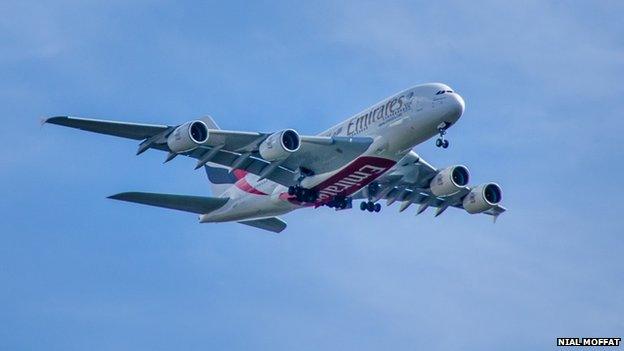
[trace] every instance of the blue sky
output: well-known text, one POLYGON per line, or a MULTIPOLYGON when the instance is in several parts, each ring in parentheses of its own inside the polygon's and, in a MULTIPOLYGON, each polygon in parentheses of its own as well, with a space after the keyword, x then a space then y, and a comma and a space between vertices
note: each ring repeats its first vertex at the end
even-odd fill
POLYGON ((622 2, 324 2, 221 2, 83 1, 39 2, 0 2, 0 105, 2 120, 0 158, 0 212, 0 349, 14 350, 275 349, 479 349, 551 349, 557 336, 621 336, 624 329, 622 207, 622 79, 624 75, 624 27, 622 2), (210 195, 204 173, 193 170, 194 162, 181 157, 163 166, 164 154, 152 150, 136 158, 134 142, 38 124, 40 117, 64 114, 141 122, 179 123, 210 113, 223 128, 267 131, 291 127, 303 133, 316 133, 398 90, 429 81, 447 82, 466 99, 467 112, 449 134, 452 148, 439 150, 430 141, 415 150, 434 165, 467 164, 474 182, 497 181, 502 185, 507 213, 493 226, 490 219, 450 210, 435 219, 430 211, 415 218, 413 208, 399 215, 397 204, 374 216, 360 211, 303 210, 287 215, 289 230, 278 236, 235 224, 199 225, 194 215, 109 201, 105 196, 131 190, 210 195))

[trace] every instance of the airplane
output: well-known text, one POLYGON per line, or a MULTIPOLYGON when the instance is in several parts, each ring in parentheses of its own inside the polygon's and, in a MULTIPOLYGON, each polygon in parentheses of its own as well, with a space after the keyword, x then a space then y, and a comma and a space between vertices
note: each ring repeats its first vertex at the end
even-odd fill
POLYGON ((270 133, 222 130, 210 116, 177 125, 145 124, 62 116, 47 118, 43 122, 140 141, 137 156, 150 148, 167 152, 165 164, 181 154, 197 160, 195 170, 203 167, 212 186, 212 197, 140 192, 125 192, 108 197, 117 200, 197 213, 200 223, 217 222, 236 222, 277 233, 283 231, 287 225, 279 216, 297 209, 328 207, 337 210, 351 209, 354 200, 362 200, 359 209, 373 213, 381 210, 380 200, 385 199, 387 207, 398 201, 401 213, 412 204, 419 204, 416 214, 420 214, 430 207, 435 208, 436 218, 450 207, 462 209, 471 214, 482 213, 492 216, 494 220, 507 209, 500 205, 503 189, 493 182, 468 187, 470 175, 467 166, 455 165, 440 169, 433 167, 411 149, 437 135, 436 146, 445 149, 449 147, 446 131, 459 120, 465 109, 464 99, 446 84, 428 83, 409 88, 379 102, 317 135, 301 135, 292 128, 270 133))

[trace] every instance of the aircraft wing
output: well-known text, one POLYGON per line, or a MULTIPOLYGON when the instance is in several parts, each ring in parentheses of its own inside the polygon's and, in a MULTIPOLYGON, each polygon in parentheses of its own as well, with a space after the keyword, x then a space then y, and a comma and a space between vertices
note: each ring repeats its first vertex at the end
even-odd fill
POLYGON ((46 123, 55 124, 69 127, 93 132, 138 140, 145 139, 158 134, 168 129, 170 126, 163 125, 147 124, 129 123, 103 120, 74 118, 60 116, 46 119, 42 122, 46 123))
MULTIPOLYGON (((370 198, 374 201, 386 198, 388 206, 397 201, 401 202, 400 211, 403 211, 412 204, 420 205, 417 213, 421 213, 429 207, 437 208, 435 213, 436 217, 441 214, 449 207, 463 208, 462 202, 464 198, 470 191, 471 187, 464 187, 456 193, 443 197, 434 195, 429 188, 431 180, 436 176, 439 170, 428 163, 412 150, 390 170, 375 181, 378 185, 374 192, 367 187, 355 194, 354 198, 370 198)), ((496 205, 490 209, 481 213, 493 216, 494 220, 507 209, 500 205, 496 205)))
MULTIPOLYGON (((200 119, 210 128, 211 145, 204 145, 180 154, 197 159, 196 170, 209 161, 231 168, 241 169, 286 186, 294 185, 301 174, 302 170, 315 174, 324 173, 338 168, 346 164, 364 152, 374 142, 370 137, 344 137, 300 136, 301 145, 298 151, 293 153, 286 159, 278 163, 263 159, 258 152, 259 145, 273 133, 266 133, 220 130, 211 118, 200 119)), ((167 137, 178 127, 170 125, 143 124, 63 116, 47 118, 43 122, 104 134, 137 140, 143 140, 139 146, 137 155, 151 148, 169 152, 166 162, 178 155, 168 148, 167 137)))

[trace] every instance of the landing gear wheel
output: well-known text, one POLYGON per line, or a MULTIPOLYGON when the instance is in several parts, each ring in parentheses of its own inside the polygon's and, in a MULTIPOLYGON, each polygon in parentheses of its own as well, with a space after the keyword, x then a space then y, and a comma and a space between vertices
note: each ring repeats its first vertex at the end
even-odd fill
POLYGON ((295 195, 297 199, 301 201, 303 200, 303 196, 304 192, 302 188, 298 187, 295 190, 295 195))
POLYGON ((380 212, 381 209, 381 205, 378 203, 377 202, 374 206, 374 212, 380 212))
POLYGON ((437 147, 448 148, 449 144, 449 143, 444 137, 447 132, 446 131, 448 127, 450 127, 451 124, 444 122, 445 123, 441 123, 438 127, 439 138, 437 139, 436 140, 436 145, 437 147))
POLYGON ((369 212, 373 212, 375 208, 375 204, 371 201, 370 200, 367 204, 367 209, 369 212))
POLYGON ((364 202, 364 201, 360 203, 360 208, 363 212, 364 211, 367 209, 367 202, 364 202))
POLYGON ((318 194, 315 190, 303 188, 299 186, 290 186, 288 189, 288 194, 292 196, 293 194, 297 200, 297 201, 304 202, 308 202, 313 203, 314 201, 315 203, 318 198, 318 194))

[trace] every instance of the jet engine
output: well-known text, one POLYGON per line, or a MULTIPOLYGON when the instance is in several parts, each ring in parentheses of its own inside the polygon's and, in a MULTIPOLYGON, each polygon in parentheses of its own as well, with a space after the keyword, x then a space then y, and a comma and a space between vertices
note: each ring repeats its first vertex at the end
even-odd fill
POLYGON ((458 191, 463 187, 467 185, 469 181, 469 170, 464 166, 459 165, 446 168, 436 174, 430 183, 430 188, 432 193, 437 196, 445 196, 450 195, 458 191))
POLYGON ((463 198, 463 208, 469 213, 473 214, 486 211, 499 203, 502 198, 502 191, 499 185, 495 183, 485 183, 474 188, 463 198))
POLYGON ((273 161, 284 160, 292 153, 297 151, 300 147, 300 141, 299 134, 295 131, 291 129, 287 129, 282 131, 274 133, 264 140, 259 146, 259 153, 266 161, 273 161))
POLYGON ((184 123, 175 129, 167 138, 167 144, 171 151, 178 153, 185 152, 194 149, 208 140, 209 134, 209 130, 207 126, 204 122, 196 120, 184 123))

